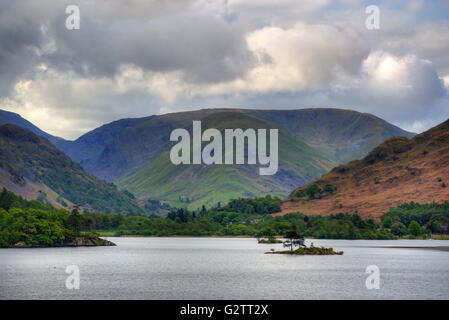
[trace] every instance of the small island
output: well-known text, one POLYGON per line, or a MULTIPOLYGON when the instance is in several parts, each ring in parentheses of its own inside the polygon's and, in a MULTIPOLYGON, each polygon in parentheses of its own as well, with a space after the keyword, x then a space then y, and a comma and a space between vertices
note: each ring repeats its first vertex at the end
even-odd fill
POLYGON ((272 248, 270 252, 265 252, 265 254, 278 254, 301 255, 343 255, 344 251, 334 251, 333 248, 318 247, 314 247, 312 242, 311 247, 306 246, 304 237, 297 234, 296 230, 292 230, 287 233, 285 237, 287 240, 283 242, 283 246, 289 248, 289 250, 276 251, 272 248), (298 247, 297 250, 293 248, 298 247))
POLYGON ((333 248, 317 247, 302 247, 304 248, 299 248, 295 250, 274 251, 266 252, 266 254, 281 254, 300 255, 343 255, 344 251, 334 251, 333 248))
POLYGON ((261 244, 270 244, 279 243, 283 243, 283 241, 279 239, 276 239, 275 237, 265 238, 258 239, 258 243, 261 244))
POLYGON ((81 247, 104 246, 116 246, 116 244, 108 240, 101 238, 98 233, 94 232, 90 232, 73 238, 68 238, 67 241, 60 243, 41 243, 39 244, 27 243, 23 241, 20 241, 8 247, 15 248, 31 248, 54 247, 81 247))
POLYGON ((116 244, 108 240, 101 238, 97 232, 90 232, 88 233, 74 238, 70 241, 63 244, 63 246, 74 247, 78 247, 83 246, 81 247, 94 246, 116 246, 116 244))
POLYGON ((273 229, 269 228, 267 228, 263 230, 259 233, 255 235, 257 239, 259 244, 267 244, 282 243, 282 240, 276 238, 276 235, 273 229))

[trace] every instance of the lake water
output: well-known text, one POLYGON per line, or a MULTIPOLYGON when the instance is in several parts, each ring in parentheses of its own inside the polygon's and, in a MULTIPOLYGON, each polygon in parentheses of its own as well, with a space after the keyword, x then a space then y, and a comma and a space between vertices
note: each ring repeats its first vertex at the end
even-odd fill
POLYGON ((271 248, 281 249, 282 245, 260 244, 254 239, 228 238, 107 238, 116 243, 116 247, 42 248, 32 249, 0 249, 0 299, 449 299, 449 241, 428 241, 411 240, 387 241, 307 240, 317 246, 321 245, 344 251, 343 256, 296 256, 263 254, 271 248), (65 272, 68 265, 78 265, 80 272, 80 290, 67 290, 65 283, 68 276, 65 272), (365 272, 368 265, 376 265, 380 272, 380 289, 366 289, 365 282, 368 276, 365 272))

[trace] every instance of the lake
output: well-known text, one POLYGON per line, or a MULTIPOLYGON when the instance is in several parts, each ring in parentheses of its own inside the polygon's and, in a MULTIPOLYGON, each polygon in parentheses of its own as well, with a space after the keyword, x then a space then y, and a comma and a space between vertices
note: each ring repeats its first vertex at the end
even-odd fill
POLYGON ((263 254, 272 248, 281 249, 283 244, 257 244, 256 239, 242 238, 112 238, 106 238, 116 243, 116 247, 42 248, 28 249, 0 249, 0 299, 449 299, 449 241, 421 240, 374 241, 358 240, 306 240, 307 244, 322 245, 345 253, 341 256, 296 256, 263 254), (68 276, 65 268, 70 265, 78 266, 80 274, 80 289, 67 290, 65 283, 68 276), (367 289, 365 282, 370 275, 364 272, 370 264, 379 267, 380 289, 367 289))

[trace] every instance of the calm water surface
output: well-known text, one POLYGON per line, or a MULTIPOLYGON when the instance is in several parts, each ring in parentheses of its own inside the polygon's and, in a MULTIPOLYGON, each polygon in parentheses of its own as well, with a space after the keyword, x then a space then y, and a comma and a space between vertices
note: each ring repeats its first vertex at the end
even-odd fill
POLYGON ((0 249, 0 299, 449 299, 449 250, 449 241, 422 241, 418 240, 376 241, 312 240, 315 246, 321 245, 344 251, 343 256, 303 256, 269 255, 263 254, 271 248, 280 249, 282 245, 258 245, 255 239, 221 238, 107 238, 116 243, 117 247, 53 248, 25 249, 0 249), (380 290, 368 290, 365 285, 366 277, 365 270, 368 265, 377 265, 380 270, 380 290), (64 282, 68 276, 65 272, 67 265, 77 265, 80 270, 80 290, 67 290, 64 282))

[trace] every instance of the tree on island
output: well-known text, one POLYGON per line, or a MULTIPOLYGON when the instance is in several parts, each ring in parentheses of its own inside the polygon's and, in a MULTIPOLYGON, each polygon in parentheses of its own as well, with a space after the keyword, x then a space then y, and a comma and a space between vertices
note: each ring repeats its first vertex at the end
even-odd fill
POLYGON ((292 250, 293 252, 294 247, 306 247, 305 243, 305 240, 303 236, 298 234, 295 228, 294 230, 288 231, 285 236, 285 237, 287 240, 283 242, 283 246, 285 247, 289 247, 291 252, 292 250))
POLYGON ((72 210, 68 218, 68 223, 70 227, 74 232, 74 236, 80 236, 81 218, 79 213, 80 207, 81 206, 75 205, 72 210))

